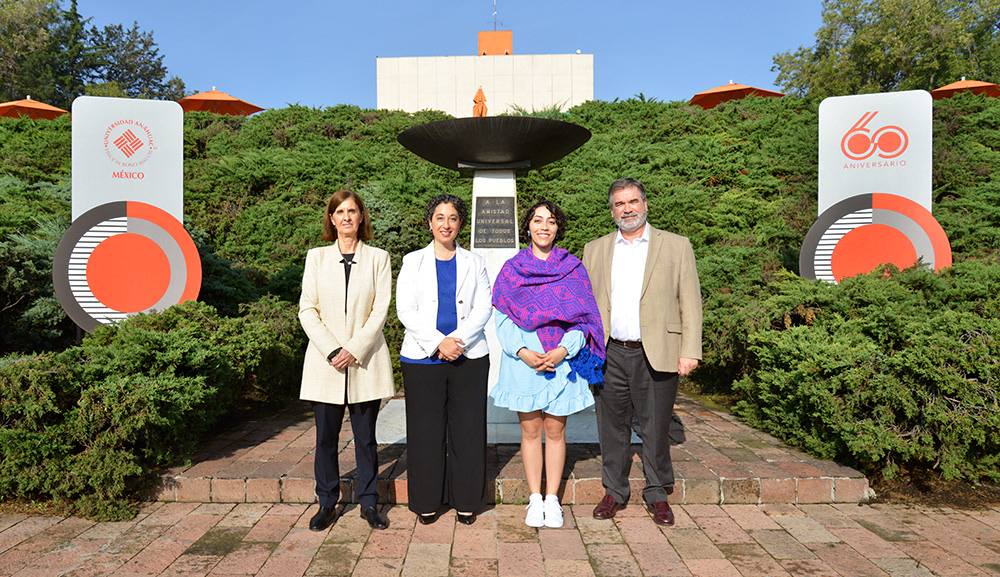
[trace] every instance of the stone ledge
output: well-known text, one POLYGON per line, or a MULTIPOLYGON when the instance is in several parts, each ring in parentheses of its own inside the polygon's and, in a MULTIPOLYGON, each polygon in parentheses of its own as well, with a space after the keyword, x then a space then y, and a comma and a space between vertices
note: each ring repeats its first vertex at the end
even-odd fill
MULTIPOLYGON (((852 469, 808 456, 722 412, 709 410, 680 395, 675 410, 678 420, 670 431, 676 482, 672 502, 682 504, 858 503, 873 496, 867 478, 852 469)), ((311 444, 316 434, 306 405, 269 418, 248 422, 207 442, 192 464, 163 471, 153 500, 212 503, 256 502, 315 503, 311 444)), ((565 504, 597 504, 603 497, 600 450, 596 443, 568 443, 561 500, 565 504)), ((517 444, 488 445, 488 477, 496 503, 517 504, 527 502, 528 490, 517 444)), ((378 488, 380 503, 407 503, 406 445, 379 445, 380 476, 378 488)), ((354 450, 349 422, 345 422, 341 435, 342 492, 354 503, 354 450)), ((641 458, 642 445, 633 445, 633 464, 630 474, 633 502, 640 503, 644 481, 641 458)))

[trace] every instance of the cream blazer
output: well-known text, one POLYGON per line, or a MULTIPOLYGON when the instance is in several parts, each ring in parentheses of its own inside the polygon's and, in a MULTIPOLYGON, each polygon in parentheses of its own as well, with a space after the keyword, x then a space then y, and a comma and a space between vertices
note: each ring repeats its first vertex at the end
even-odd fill
POLYGON ((459 338, 465 343, 465 357, 472 359, 485 357, 489 352, 483 329, 492 316, 492 292, 485 261, 481 256, 459 247, 456 252, 456 290, 455 301, 458 318, 457 328, 451 333, 446 335, 437 330, 438 289, 435 254, 432 244, 404 256, 401 270, 397 278, 396 295, 397 316, 406 329, 400 352, 401 356, 413 359, 424 359, 435 353, 440 342, 447 336, 459 338))
MULTIPOLYGON (((650 243, 645 266, 640 299, 640 331, 644 351, 651 366, 660 372, 678 372, 679 357, 702 359, 702 303, 699 280, 693 251, 688 238, 650 227, 650 243)), ((606 341, 610 335, 611 267, 617 231, 585 244, 583 262, 589 274, 604 327, 606 341)))
POLYGON ((337 244, 311 249, 307 254, 299 306, 299 320, 309 339, 304 361, 300 394, 300 399, 335 404, 344 404, 346 372, 347 402, 354 403, 390 397, 394 394, 394 384, 388 347, 383 332, 391 296, 391 268, 389 254, 385 251, 359 242, 355 253, 345 305, 345 276, 343 258, 337 244), (336 369, 326 360, 329 354, 341 346, 357 359, 345 370, 336 369))

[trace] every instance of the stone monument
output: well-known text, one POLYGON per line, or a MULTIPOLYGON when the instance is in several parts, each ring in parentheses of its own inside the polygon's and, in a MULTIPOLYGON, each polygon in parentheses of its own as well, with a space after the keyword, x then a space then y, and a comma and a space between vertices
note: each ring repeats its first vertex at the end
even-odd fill
MULTIPOLYGON (((519 251, 518 214, 516 196, 516 172, 540 167, 560 159, 583 145, 591 136, 590 131, 573 123, 534 117, 477 117, 452 119, 419 125, 402 132, 396 137, 400 144, 424 159, 473 178, 473 202, 471 216, 471 250, 485 258, 491 283, 495 280, 503 264, 519 251)), ((494 322, 489 322, 486 328, 491 360, 490 390, 497 380, 502 350, 497 340, 494 322)), ((488 423, 517 422, 515 412, 499 409, 488 403, 488 423)))

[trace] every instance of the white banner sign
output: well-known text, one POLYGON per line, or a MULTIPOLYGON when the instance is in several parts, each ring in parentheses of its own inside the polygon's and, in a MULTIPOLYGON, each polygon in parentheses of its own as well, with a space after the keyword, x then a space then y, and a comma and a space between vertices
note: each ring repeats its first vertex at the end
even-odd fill
POLYGON ((802 277, 837 282, 844 278, 866 273, 885 263, 903 269, 922 261, 938 270, 951 264, 950 246, 945 232, 931 214, 932 140, 932 97, 925 91, 900 92, 826 98, 819 107, 819 216, 805 237, 800 254, 799 270, 802 277))
POLYGON ((98 325, 117 322, 137 313, 162 310, 185 300, 197 298, 201 284, 201 264, 197 247, 183 226, 183 111, 176 102, 108 98, 82 97, 74 101, 72 108, 72 224, 61 240, 53 260, 53 284, 58 300, 71 319, 87 331, 93 331, 98 325))
POLYGON ((139 201, 161 208, 179 221, 183 221, 183 111, 177 102, 97 97, 79 97, 72 104, 72 216, 73 220, 94 207, 116 201, 139 201))
POLYGON ((923 90, 826 98, 819 107, 819 214, 838 202, 857 195, 872 193, 890 193, 911 199, 930 212, 931 206, 932 125, 932 99, 929 93, 923 90))

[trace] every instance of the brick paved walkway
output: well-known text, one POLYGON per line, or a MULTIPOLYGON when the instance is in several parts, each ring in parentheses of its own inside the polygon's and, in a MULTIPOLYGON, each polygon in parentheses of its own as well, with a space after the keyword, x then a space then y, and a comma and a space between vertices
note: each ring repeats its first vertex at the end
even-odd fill
MULTIPOLYGON (((243 424, 207 442, 189 465, 165 472, 157 501, 147 504, 133 521, 99 524, 79 518, 0 515, 0 577, 182 576, 384 576, 712 576, 947 576, 1000 574, 1000 507, 979 511, 857 504, 868 493, 868 482, 857 471, 808 457, 726 415, 683 398, 677 402, 681 425, 672 431, 679 489, 674 495, 676 527, 659 528, 635 501, 610 521, 594 521, 590 512, 600 496, 600 459, 595 445, 572 445, 564 477, 565 528, 536 530, 523 525, 524 478, 516 445, 491 445, 491 468, 498 505, 483 513, 472 527, 457 523, 451 510, 431 526, 420 525, 404 505, 406 492, 405 445, 381 446, 381 493, 391 525, 387 531, 371 532, 353 504, 342 504, 343 516, 328 531, 313 533, 306 527, 316 507, 312 490, 313 425, 304 404, 272 417, 243 424)), ((344 484, 353 486, 351 433, 346 426, 341 438, 344 484)), ((632 474, 638 489, 642 475, 638 460, 632 474)))
POLYGON ((134 521, 99 524, 78 518, 0 515, 0 576, 276 576, 512 576, 735 576, 976 576, 1000 574, 1000 508, 968 511, 889 505, 828 504, 676 505, 677 523, 672 529, 655 526, 641 507, 631 505, 610 522, 593 520, 590 505, 567 506, 564 529, 534 529, 523 526, 523 506, 501 504, 481 515, 472 527, 456 523, 451 511, 432 525, 420 525, 404 506, 385 506, 391 528, 373 533, 359 516, 356 505, 347 505, 342 517, 327 531, 315 533, 306 528, 316 505, 251 503, 156 503, 148 504, 134 521))
MULTIPOLYGON (((525 497, 523 473, 515 445, 496 445, 489 448, 498 504, 481 515, 473 526, 458 525, 451 510, 433 525, 421 526, 401 502, 405 501, 405 445, 380 446, 383 507, 391 523, 389 530, 372 532, 352 504, 342 505, 343 515, 328 531, 313 533, 306 528, 315 508, 311 474, 313 431, 307 407, 298 405, 279 415, 241 425, 205 444, 191 465, 166 472, 158 496, 165 501, 147 503, 137 517, 129 522, 99 523, 78 519, 0 514, 0 577, 185 576, 476 576, 711 576, 976 576, 1000 574, 1000 506, 977 511, 856 503, 868 493, 867 481, 856 471, 806 456, 726 415, 681 398, 678 403, 681 426, 674 430, 679 491, 674 495, 676 527, 658 528, 639 504, 633 502, 612 521, 596 521, 590 514, 600 496, 599 459, 595 445, 572 445, 565 475, 566 526, 561 529, 531 529, 522 524, 525 497)), ((341 458, 347 486, 353 484, 349 427, 344 429, 341 458)), ((637 462, 632 475, 641 487, 641 468, 637 462)))

